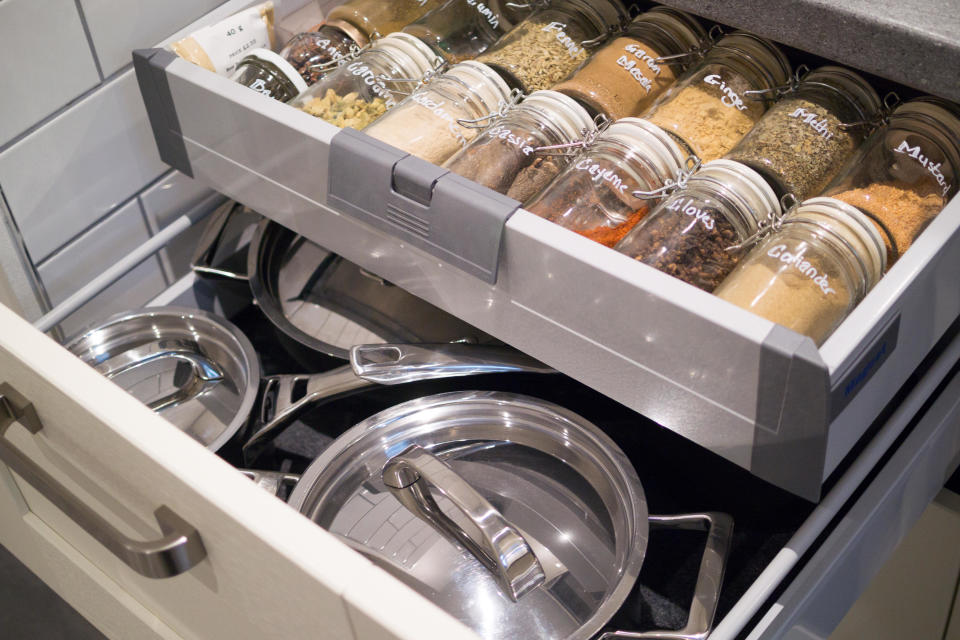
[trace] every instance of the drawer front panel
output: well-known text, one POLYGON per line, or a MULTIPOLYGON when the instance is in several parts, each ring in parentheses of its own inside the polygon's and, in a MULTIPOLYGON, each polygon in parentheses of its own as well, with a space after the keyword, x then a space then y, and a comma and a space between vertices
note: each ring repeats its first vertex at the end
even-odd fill
POLYGON ((161 537, 152 512, 164 504, 199 531, 207 557, 191 570, 172 578, 149 579, 133 571, 22 478, 16 480, 23 497, 19 510, 2 516, 23 521, 36 518, 179 636, 197 639, 287 637, 354 638, 345 592, 353 585, 363 585, 363 598, 378 598, 380 588, 399 593, 396 598, 424 620, 450 632, 447 637, 469 637, 457 623, 385 575, 373 574, 370 563, 279 501, 259 489, 218 458, 161 419, 8 310, 0 306, 0 378, 33 403, 43 428, 35 435, 17 423, 10 427, 6 441, 49 473, 74 496, 132 539, 147 540, 161 537))

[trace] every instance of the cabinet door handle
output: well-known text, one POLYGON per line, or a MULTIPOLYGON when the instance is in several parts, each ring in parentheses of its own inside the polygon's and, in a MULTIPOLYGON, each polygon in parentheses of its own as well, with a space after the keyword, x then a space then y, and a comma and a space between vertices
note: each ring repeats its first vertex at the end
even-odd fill
POLYGON ((161 506, 153 512, 164 536, 156 540, 140 541, 130 539, 73 495, 44 470, 12 445, 5 437, 8 429, 14 422, 19 422, 33 434, 39 433, 43 426, 32 404, 8 383, 0 383, 0 459, 25 480, 134 571, 149 578, 164 578, 178 575, 192 568, 207 556, 198 531, 166 506, 161 506))

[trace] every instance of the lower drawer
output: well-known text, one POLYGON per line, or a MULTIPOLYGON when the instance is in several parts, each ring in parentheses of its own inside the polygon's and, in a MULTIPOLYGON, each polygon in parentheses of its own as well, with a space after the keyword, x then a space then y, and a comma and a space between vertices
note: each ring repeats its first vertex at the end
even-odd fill
MULTIPOLYGON (((343 638, 474 638, 473 634, 270 496, 5 310, 0 310, 8 330, 0 339, 0 382, 8 382, 34 401, 44 429, 32 436, 19 424, 9 428, 13 445, 49 472, 75 496, 133 538, 145 539, 159 535, 151 512, 163 503, 198 529, 207 552, 205 560, 185 574, 165 580, 144 579, 120 562, 64 513, 17 476, 0 468, 0 541, 110 637, 211 638, 316 637, 343 638)), ((960 380, 953 369, 960 356, 960 340, 954 340, 897 401, 898 406, 817 507, 779 490, 569 379, 529 389, 534 395, 556 396, 605 428, 629 454, 639 471, 653 511, 663 513, 708 509, 732 512, 738 525, 713 639, 826 637, 956 465, 960 451, 960 380), (793 636, 794 628, 817 629, 818 636, 793 636), (686 461, 680 474, 675 460, 686 461)), ((682 614, 691 593, 681 576, 699 554, 698 544, 678 544, 658 533, 652 540, 639 591, 621 616, 639 629, 662 625, 682 614)), ((314 417, 330 431, 348 427, 354 412, 368 414, 399 399, 379 396, 314 417)), ((163 301, 233 310, 238 306, 181 282, 163 301)), ((257 311, 247 307, 234 317, 245 329, 257 311)), ((480 383, 486 389, 517 382, 490 378, 480 383)), ((432 391, 418 386, 410 394, 432 391)))

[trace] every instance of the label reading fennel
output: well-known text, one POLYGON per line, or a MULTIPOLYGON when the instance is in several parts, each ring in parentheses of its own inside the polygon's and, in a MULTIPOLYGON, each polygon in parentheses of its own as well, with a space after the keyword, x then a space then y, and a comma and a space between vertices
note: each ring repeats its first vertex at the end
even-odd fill
POLYGON ((836 294, 836 290, 832 288, 827 273, 820 273, 818 269, 805 259, 805 255, 806 247, 801 248, 800 250, 792 253, 786 244, 779 244, 770 248, 767 252, 768 256, 799 271, 802 275, 813 281, 820 289, 824 295, 836 294))
POLYGON ((576 59, 584 53, 584 48, 572 38, 565 33, 566 24, 559 22, 552 22, 540 29, 545 32, 553 33, 560 44, 564 47, 571 58, 576 59))

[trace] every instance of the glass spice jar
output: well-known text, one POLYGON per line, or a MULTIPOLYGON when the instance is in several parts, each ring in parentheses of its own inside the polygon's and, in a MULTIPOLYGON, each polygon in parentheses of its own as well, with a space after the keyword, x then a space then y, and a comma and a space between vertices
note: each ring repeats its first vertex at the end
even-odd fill
POLYGON ((636 225, 657 201, 639 198, 634 192, 660 189, 669 180, 676 180, 686 162, 686 155, 674 141, 660 129, 641 119, 625 118, 613 124, 584 151, 572 159, 556 179, 525 205, 524 209, 611 248, 636 225))
POLYGON ((590 49, 601 44, 606 35, 620 28, 628 16, 618 0, 555 0, 548 5, 534 12, 476 59, 489 65, 504 75, 513 86, 520 88, 526 93, 549 88, 564 79, 588 57, 590 49))
POLYGON ((289 63, 276 53, 266 49, 253 49, 239 64, 230 79, 267 96, 285 103, 307 89, 307 85, 299 74, 289 63))
POLYGON ((364 130, 367 134, 435 164, 440 164, 469 143, 478 135, 479 131, 459 124, 457 120, 473 120, 488 116, 510 97, 510 89, 500 76, 487 66, 474 61, 466 61, 451 67, 447 72, 420 88, 364 130))
POLYGON ((548 155, 537 151, 538 147, 569 144, 596 130, 596 125, 584 108, 565 95, 549 90, 541 90, 531 94, 524 101, 488 126, 465 148, 445 162, 443 166, 458 174, 522 202, 527 200, 538 192, 559 174, 570 158, 554 154, 548 155))
POLYGON ((298 34, 292 37, 280 51, 280 55, 295 68, 308 85, 312 85, 335 67, 335 63, 348 55, 351 51, 364 47, 368 42, 366 36, 349 23, 318 24, 312 31, 298 34))
POLYGON ((777 101, 726 157, 747 165, 764 175, 780 196, 791 192, 799 202, 820 193, 867 136, 881 108, 880 98, 868 82, 859 75, 841 67, 825 66, 808 73, 792 91, 777 101))
POLYGON ((334 8, 328 13, 326 24, 341 27, 345 24, 350 25, 361 32, 366 39, 371 40, 385 36, 397 31, 421 17, 428 12, 441 6, 446 0, 351 0, 334 8))
POLYGON ((758 232, 761 222, 780 215, 781 207, 773 190, 759 174, 746 166, 732 161, 721 159, 706 164, 688 180, 685 187, 674 192, 655 208, 614 247, 618 251, 708 292, 713 291, 727 276, 746 252, 739 247, 758 232))
POLYGON ((572 76, 552 88, 572 97, 588 107, 594 113, 601 113, 613 120, 638 115, 666 90, 697 56, 697 51, 704 45, 707 35, 700 23, 688 14, 668 7, 657 7, 636 17, 623 32, 587 59, 572 76), (682 56, 670 61, 660 61, 664 56, 682 56))
POLYGON ((758 121, 772 102, 768 99, 751 99, 748 91, 768 92, 786 83, 791 74, 790 64, 782 52, 772 42, 744 32, 736 32, 721 39, 706 55, 702 61, 684 74, 642 116, 667 131, 704 162, 719 158, 729 152, 758 121))
POLYGON ((960 107, 942 100, 928 97, 904 103, 893 112, 887 124, 871 136, 841 170, 823 194, 855 206, 873 219, 883 232, 888 254, 888 265, 892 265, 912 244, 917 237, 957 192, 960 181, 960 107))
POLYGON ((532 1, 516 4, 498 0, 489 0, 485 3, 474 0, 450 0, 403 28, 403 32, 416 36, 429 45, 450 64, 477 57, 530 13, 534 7, 532 1))
POLYGON ((813 339, 819 347, 881 277, 887 265, 883 240, 877 228, 858 209, 832 198, 818 197, 806 201, 782 219, 779 231, 773 232, 745 257, 731 274, 715 291, 716 296, 813 339))
POLYGON ((405 98, 416 86, 417 81, 443 61, 425 44, 413 36, 398 32, 378 40, 354 58, 347 61, 289 103, 336 126, 362 129, 405 98))

